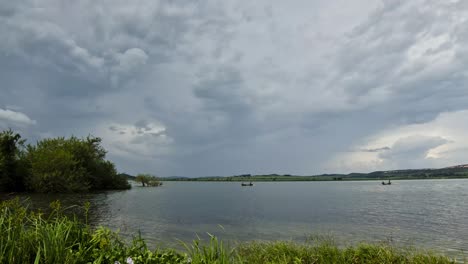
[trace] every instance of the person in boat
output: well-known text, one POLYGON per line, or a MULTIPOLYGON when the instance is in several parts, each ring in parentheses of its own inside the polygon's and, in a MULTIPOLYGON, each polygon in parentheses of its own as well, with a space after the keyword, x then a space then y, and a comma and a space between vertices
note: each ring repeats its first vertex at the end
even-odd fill
POLYGON ((391 185, 391 181, 389 179, 387 183, 386 184, 383 180, 382 182, 382 185, 391 185))

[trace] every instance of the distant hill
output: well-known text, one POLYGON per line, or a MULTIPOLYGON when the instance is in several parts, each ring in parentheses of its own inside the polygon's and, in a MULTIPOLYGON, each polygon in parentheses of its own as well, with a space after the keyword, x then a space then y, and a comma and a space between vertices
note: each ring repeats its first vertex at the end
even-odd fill
POLYGON ((242 181, 330 181, 353 180, 383 180, 392 179, 396 180, 401 179, 445 179, 468 178, 468 164, 466 165, 459 165, 445 168, 435 169, 426 168, 422 169, 408 169, 400 170, 378 171, 367 173, 332 174, 325 174, 306 176, 302 176, 286 174, 251 175, 247 174, 223 177, 205 177, 191 178, 183 177, 165 178, 165 180, 180 181, 233 181, 237 182, 242 181))
POLYGON ((170 176, 168 177, 162 177, 159 179, 163 180, 167 180, 182 179, 187 179, 190 177, 180 176, 170 176))
POLYGON ((468 168, 468 164, 463 164, 465 165, 458 165, 450 167, 445 168, 447 169, 458 168, 468 168))
POLYGON ((122 176, 123 176, 127 178, 127 179, 134 180, 136 177, 132 175, 125 173, 121 173, 117 175, 122 176))

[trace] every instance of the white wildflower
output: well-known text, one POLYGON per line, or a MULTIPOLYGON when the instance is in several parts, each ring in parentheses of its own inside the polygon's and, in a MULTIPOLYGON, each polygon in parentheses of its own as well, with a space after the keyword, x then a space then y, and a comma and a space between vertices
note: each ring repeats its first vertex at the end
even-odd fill
POLYGON ((129 257, 126 259, 126 263, 129 264, 134 264, 134 262, 131 257, 129 257))

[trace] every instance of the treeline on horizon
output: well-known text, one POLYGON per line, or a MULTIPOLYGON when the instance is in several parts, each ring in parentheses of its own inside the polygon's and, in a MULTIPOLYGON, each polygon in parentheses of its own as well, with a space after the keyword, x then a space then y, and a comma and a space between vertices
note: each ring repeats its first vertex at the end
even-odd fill
POLYGON ((26 140, 22 139, 21 135, 11 130, 0 132, 0 192, 54 192, 58 193, 77 192, 86 192, 98 190, 121 189, 127 189, 131 187, 126 178, 118 174, 113 163, 105 159, 106 151, 101 145, 101 138, 90 136, 83 138, 78 138, 74 136, 67 138, 62 137, 41 139, 35 144, 26 144, 26 140))
POLYGON ((187 177, 174 177, 164 178, 165 181, 231 181, 235 182, 250 181, 334 181, 357 180, 390 180, 431 179, 447 179, 468 178, 468 167, 454 167, 435 169, 412 169, 402 170, 382 171, 378 171, 367 173, 332 174, 325 174, 309 176, 302 176, 287 174, 274 174, 256 175, 246 174, 231 176, 212 176, 191 178, 187 177))

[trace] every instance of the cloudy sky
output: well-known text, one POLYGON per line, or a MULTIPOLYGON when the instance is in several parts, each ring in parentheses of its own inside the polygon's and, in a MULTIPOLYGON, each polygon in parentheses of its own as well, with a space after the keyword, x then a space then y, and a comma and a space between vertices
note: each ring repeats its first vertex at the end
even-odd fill
POLYGON ((468 1, 440 0, 297 0, 293 1, 185 0, 80 0, 0 0, 0 129, 13 128, 33 142, 44 137, 93 135, 102 137, 110 159, 115 162, 119 170, 131 173, 147 172, 163 176, 178 175, 193 176, 271 173, 310 174, 446 166, 468 163, 468 1))

